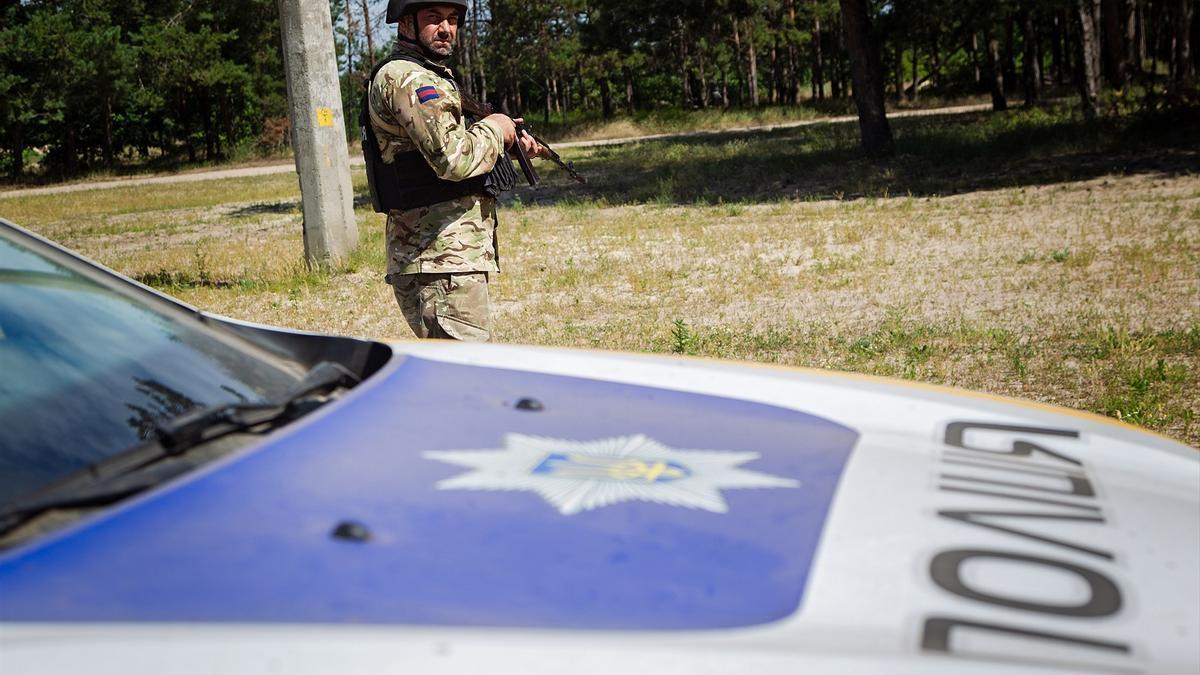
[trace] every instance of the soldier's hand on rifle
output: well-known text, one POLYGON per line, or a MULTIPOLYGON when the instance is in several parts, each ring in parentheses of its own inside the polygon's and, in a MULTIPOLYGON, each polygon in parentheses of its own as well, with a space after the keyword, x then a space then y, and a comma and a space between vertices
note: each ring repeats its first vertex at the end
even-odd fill
POLYGON ((516 122, 508 116, 501 113, 494 113, 486 117, 485 120, 491 121, 500 127, 502 131, 504 147, 509 149, 517 138, 516 133, 516 122))
MULTIPOLYGON (((521 130, 519 141, 522 145, 528 157, 545 157, 545 152, 544 147, 533 137, 527 131, 521 130)), ((524 120, 515 120, 520 124, 524 120)))
MULTIPOLYGON (((538 157, 542 151, 542 146, 520 127, 524 124, 524 118, 511 118, 514 125, 515 133, 514 138, 515 142, 519 142, 527 157, 531 158, 538 157)), ((515 149, 511 142, 505 146, 515 156, 515 149)))
MULTIPOLYGON (((518 142, 517 127, 525 122, 523 118, 511 118, 499 112, 486 117, 499 125, 504 130, 504 145, 509 151, 513 151, 513 143, 518 142)), ((545 154, 543 147, 527 133, 521 133, 519 140, 528 157, 541 157, 545 154)))

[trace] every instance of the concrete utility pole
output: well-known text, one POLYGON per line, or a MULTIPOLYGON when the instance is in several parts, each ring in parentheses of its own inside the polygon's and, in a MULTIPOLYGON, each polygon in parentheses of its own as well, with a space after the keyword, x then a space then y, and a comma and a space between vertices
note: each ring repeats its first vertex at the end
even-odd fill
POLYGON ((305 258, 310 266, 328 267, 346 259, 358 244, 358 230, 354 215, 348 151, 330 11, 328 0, 278 0, 282 33, 293 146, 301 186, 304 227, 305 258))

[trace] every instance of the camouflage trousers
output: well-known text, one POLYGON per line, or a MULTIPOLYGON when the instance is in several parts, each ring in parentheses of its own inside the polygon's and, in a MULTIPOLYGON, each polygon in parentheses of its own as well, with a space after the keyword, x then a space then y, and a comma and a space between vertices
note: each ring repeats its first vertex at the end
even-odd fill
POLYGON ((388 276, 388 281, 393 287, 396 299, 410 327, 417 338, 448 339, 485 342, 491 339, 491 317, 488 287, 488 272, 467 273, 446 273, 394 274, 388 276))

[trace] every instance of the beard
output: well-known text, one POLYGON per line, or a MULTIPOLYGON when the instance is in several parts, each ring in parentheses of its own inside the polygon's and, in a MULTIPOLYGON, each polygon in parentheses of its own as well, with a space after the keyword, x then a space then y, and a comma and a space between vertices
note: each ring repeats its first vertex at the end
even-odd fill
POLYGON ((449 35, 440 34, 436 34, 427 40, 423 38, 420 39, 420 43, 429 53, 437 55, 441 59, 446 59, 453 55, 454 45, 450 39, 449 35))

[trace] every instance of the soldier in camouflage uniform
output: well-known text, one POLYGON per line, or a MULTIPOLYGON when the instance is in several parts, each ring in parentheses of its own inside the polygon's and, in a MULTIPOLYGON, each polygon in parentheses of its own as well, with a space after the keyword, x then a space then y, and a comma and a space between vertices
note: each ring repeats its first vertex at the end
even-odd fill
POLYGON ((530 157, 542 154, 542 147, 525 134, 518 141, 513 119, 497 113, 468 126, 464 121, 459 93, 451 70, 442 63, 451 55, 459 18, 466 13, 466 0, 442 0, 433 3, 390 0, 387 21, 400 24, 393 58, 377 70, 368 87, 369 120, 384 164, 419 154, 434 175, 422 180, 406 181, 415 186, 418 203, 420 194, 451 194, 446 200, 417 207, 389 209, 387 223, 388 281, 415 337, 489 341, 491 326, 488 277, 499 271, 496 238, 496 198, 478 187, 499 161, 509 163, 504 150, 521 141, 530 157))

